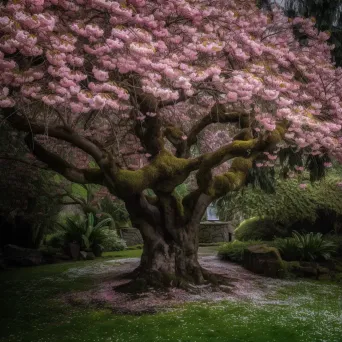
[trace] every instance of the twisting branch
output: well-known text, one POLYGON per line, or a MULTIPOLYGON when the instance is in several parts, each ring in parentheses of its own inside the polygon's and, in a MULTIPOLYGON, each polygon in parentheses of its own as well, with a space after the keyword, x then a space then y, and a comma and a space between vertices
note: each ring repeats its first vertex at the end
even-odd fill
POLYGON ((243 140, 235 140, 231 143, 211 153, 207 154, 195 159, 202 159, 196 176, 197 178, 198 188, 193 191, 184 198, 182 202, 185 212, 192 212, 202 193, 204 193, 209 196, 213 200, 222 196, 230 191, 238 190, 245 184, 249 169, 252 168, 253 160, 263 151, 274 148, 274 145, 283 140, 287 126, 287 122, 278 125, 275 130, 258 139, 252 139, 249 130, 242 130, 235 138, 239 138, 243 140), (213 177, 212 172, 213 168, 230 159, 233 159, 232 165, 227 172, 213 177))
POLYGON ((258 154, 256 153, 247 158, 238 157, 234 159, 231 166, 227 172, 221 175, 215 176, 209 186, 208 185, 207 193, 214 199, 221 197, 228 192, 237 190, 241 188, 245 184, 247 177, 249 169, 251 169, 253 165, 253 161, 258 154))
POLYGON ((135 129, 135 133, 138 137, 145 150, 153 156, 156 156, 164 147, 164 143, 163 141, 161 127, 162 126, 159 116, 153 117, 146 117, 143 123, 139 122, 136 123, 134 129, 135 129))
POLYGON ((35 134, 44 134, 48 133, 49 136, 70 143, 74 146, 79 148, 93 157, 98 164, 100 165, 104 158, 104 153, 101 148, 92 142, 88 139, 79 135, 74 131, 68 128, 61 126, 55 126, 47 127, 34 121, 28 122, 26 118, 19 115, 14 108, 5 108, 3 112, 9 123, 15 128, 20 131, 35 134))
POLYGON ((216 123, 240 123, 242 129, 248 126, 248 118, 249 114, 244 111, 227 111, 225 106, 221 104, 215 104, 212 109, 210 113, 204 117, 194 124, 188 135, 187 141, 189 146, 193 145, 196 141, 198 135, 204 129, 211 124, 216 123))
POLYGON ((38 168, 43 170, 47 170, 48 168, 45 166, 41 165, 33 164, 28 161, 20 159, 14 157, 4 156, 0 156, 0 160, 4 160, 13 161, 21 163, 28 165, 32 167, 38 168))
POLYGON ((59 173, 72 182, 83 184, 93 183, 102 185, 104 178, 103 173, 98 169, 83 169, 77 168, 66 161, 59 156, 47 150, 41 145, 38 142, 34 141, 32 134, 28 134, 25 139, 26 144, 35 156, 41 161, 47 164, 48 168, 54 171, 59 173))
POLYGON ((197 142, 197 138, 200 133, 208 126, 215 123, 236 123, 240 124, 241 129, 249 126, 249 114, 243 111, 227 111, 225 106, 220 104, 214 105, 209 114, 208 114, 195 123, 189 132, 186 141, 182 140, 183 132, 179 128, 172 126, 167 127, 164 133, 165 137, 171 142, 176 149, 176 156, 184 158, 190 158, 190 150, 191 146, 197 142))

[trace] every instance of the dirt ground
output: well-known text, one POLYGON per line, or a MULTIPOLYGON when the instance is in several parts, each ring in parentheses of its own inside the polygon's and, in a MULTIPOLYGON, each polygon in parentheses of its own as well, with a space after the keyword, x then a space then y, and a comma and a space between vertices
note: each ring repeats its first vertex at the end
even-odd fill
POLYGON ((65 275, 74 279, 85 276, 94 277, 96 285, 91 290, 82 292, 71 293, 63 297, 63 300, 72 305, 91 306, 101 307, 109 309, 116 313, 127 313, 132 314, 153 313, 162 310, 168 309, 190 302, 206 301, 239 300, 245 299, 261 304, 270 299, 280 286, 292 284, 291 281, 267 278, 256 275, 233 263, 219 260, 212 249, 208 248, 202 248, 199 252, 199 259, 202 266, 213 273, 222 275, 229 279, 228 285, 222 285, 218 287, 214 287, 209 285, 193 286, 187 291, 177 288, 171 288, 166 291, 157 291, 152 289, 145 293, 130 295, 114 291, 115 287, 130 281, 128 278, 124 279, 121 276, 132 271, 139 265, 139 259, 134 258, 126 259, 104 261, 98 264, 79 268, 70 269, 65 275))

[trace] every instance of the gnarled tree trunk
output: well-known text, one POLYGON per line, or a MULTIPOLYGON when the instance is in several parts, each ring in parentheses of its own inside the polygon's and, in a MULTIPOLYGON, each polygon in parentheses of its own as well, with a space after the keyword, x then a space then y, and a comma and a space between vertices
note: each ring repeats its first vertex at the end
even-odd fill
POLYGON ((141 229, 144 242, 144 247, 140 265, 138 271, 138 277, 144 277, 146 281, 152 285, 177 285, 183 281, 200 284, 204 282, 203 274, 197 258, 198 242, 198 225, 194 224, 190 224, 182 227, 178 227, 171 233, 162 227, 153 227, 147 224, 141 229))
MULTIPOLYGON (((139 216, 135 221, 135 225, 140 229, 144 242, 143 253, 141 259, 140 266, 134 271, 134 277, 142 288, 151 286, 156 287, 179 286, 185 286, 190 283, 193 284, 204 284, 207 280, 208 272, 202 269, 199 263, 197 254, 198 250, 198 234, 200 221, 208 205, 211 201, 209 197, 205 195, 201 195, 190 215, 180 218, 179 214, 174 205, 174 198, 170 196, 159 197, 160 205, 158 206, 148 207, 152 214, 147 221, 147 215, 142 220, 139 216)), ((129 211, 132 212, 133 208, 128 206, 129 211)), ((135 206, 135 215, 137 215, 137 206, 135 206)), ((145 212, 147 207, 143 205, 145 212)))

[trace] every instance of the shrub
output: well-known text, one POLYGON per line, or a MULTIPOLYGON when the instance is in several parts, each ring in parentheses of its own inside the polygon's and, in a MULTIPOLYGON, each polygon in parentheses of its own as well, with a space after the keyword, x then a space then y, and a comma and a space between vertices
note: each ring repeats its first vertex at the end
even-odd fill
POLYGON ((65 233, 63 231, 59 231, 57 232, 46 236, 46 245, 50 247, 57 248, 63 248, 65 243, 65 236, 64 238, 65 233))
POLYGON ((241 241, 235 240, 235 241, 223 244, 219 249, 218 254, 219 258, 223 260, 227 260, 239 263, 243 263, 243 257, 244 249, 252 245, 258 245, 263 243, 264 242, 258 240, 254 241, 241 241))
POLYGON ((44 245, 46 246, 41 246, 39 249, 40 252, 42 252, 43 256, 53 256, 60 252, 60 248, 55 248, 51 246, 48 246, 44 245))
POLYGON ((301 234, 297 232, 293 232, 292 238, 283 239, 279 239, 274 242, 275 245, 279 250, 284 260, 292 261, 296 260, 305 261, 314 261, 323 259, 327 260, 331 258, 333 254, 335 254, 337 250, 337 246, 334 242, 324 238, 321 233, 317 233, 301 234))
POLYGON ((326 240, 333 242, 336 246, 336 253, 335 253, 337 257, 342 257, 342 235, 328 235, 327 237, 326 235, 326 240))
POLYGON ((102 231, 105 236, 105 237, 101 245, 103 246, 105 252, 106 251, 119 251, 123 250, 127 248, 126 243, 123 239, 120 238, 115 230, 106 229, 106 230, 102 231))
POLYGON ((236 238, 241 241, 256 240, 261 240, 268 241, 273 240, 275 236, 280 237, 285 237, 289 235, 288 229, 284 226, 268 218, 253 217, 242 221, 240 225, 236 229, 234 233, 236 238))
POLYGON ((284 239, 278 238, 280 239, 275 239, 273 243, 275 246, 279 251, 283 259, 289 261, 294 261, 301 260, 301 254, 297 241, 293 238, 288 238, 284 239))
POLYGON ((86 220, 81 217, 76 217, 73 219, 67 218, 66 224, 58 224, 64 233, 64 239, 66 243, 75 243, 79 244, 82 248, 87 249, 91 248, 97 245, 102 245, 106 238, 104 231, 108 229, 108 225, 112 220, 109 218, 99 221, 95 226, 95 218, 93 214, 88 214, 88 218, 86 220))

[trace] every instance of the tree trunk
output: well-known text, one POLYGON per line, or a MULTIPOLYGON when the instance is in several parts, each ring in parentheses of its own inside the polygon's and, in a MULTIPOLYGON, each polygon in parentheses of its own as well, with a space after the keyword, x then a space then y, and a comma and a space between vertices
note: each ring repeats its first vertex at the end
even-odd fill
MULTIPOLYGON (((202 195, 192 210, 191 216, 186 219, 184 217, 180 220, 179 213, 172 204, 174 200, 172 197, 165 198, 160 198, 161 206, 150 208, 152 215, 148 219, 140 219, 136 220, 135 224, 139 229, 143 237, 144 245, 140 265, 134 272, 134 287, 126 290, 131 291, 137 291, 146 289, 149 287, 187 286, 187 284, 204 284, 208 279, 208 272, 202 269, 198 261, 198 234, 200 221, 210 201, 208 196, 202 195)), ((135 213, 136 215, 137 206, 135 206, 135 213)))
POLYGON ((184 227, 180 227, 171 234, 165 229, 157 229, 157 231, 151 226, 145 225, 142 234, 144 241, 143 252, 140 265, 137 271, 138 278, 144 278, 148 284, 155 286, 176 286, 186 282, 197 284, 201 284, 205 281, 202 270, 197 258, 198 244, 198 226, 192 224, 184 227))

